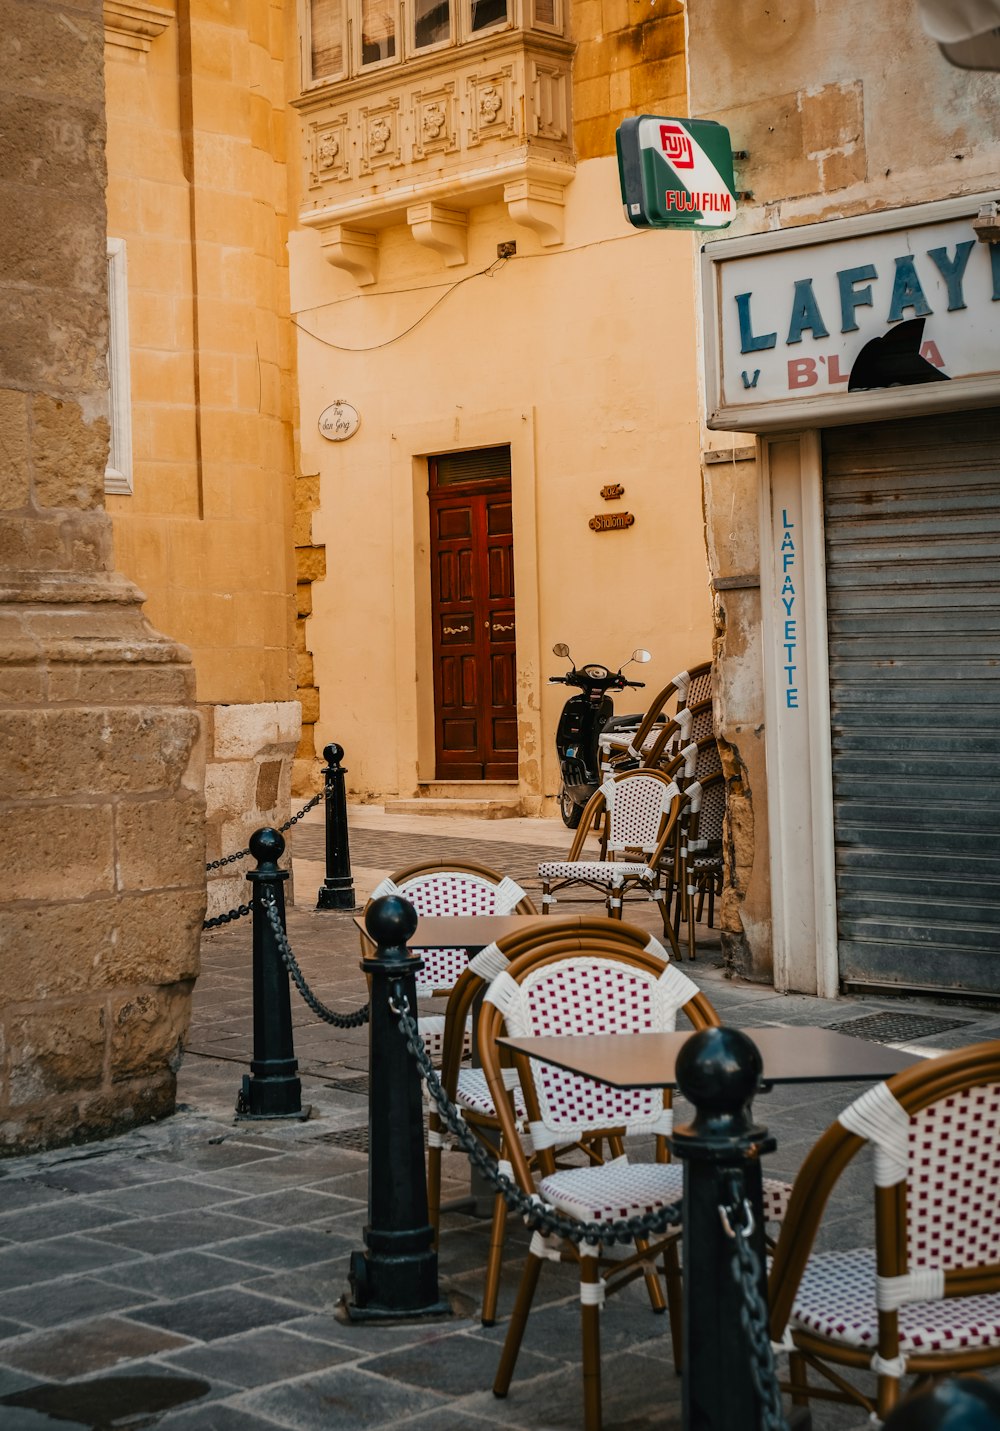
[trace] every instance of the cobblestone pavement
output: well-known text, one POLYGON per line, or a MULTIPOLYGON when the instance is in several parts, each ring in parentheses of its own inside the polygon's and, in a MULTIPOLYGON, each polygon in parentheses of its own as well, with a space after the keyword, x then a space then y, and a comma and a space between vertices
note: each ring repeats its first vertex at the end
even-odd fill
MULTIPOLYGON (((367 1029, 339 1033, 318 1022, 293 992, 296 1053, 311 1117, 306 1121, 234 1122, 235 1097, 252 1048, 249 920, 207 934, 176 1117, 105 1142, 0 1162, 0 1431, 155 1426, 181 1431, 397 1427, 568 1431, 581 1425, 578 1298, 572 1270, 546 1265, 510 1396, 497 1402, 490 1389, 526 1239, 521 1228, 511 1230, 497 1327, 485 1330, 475 1317, 487 1254, 487 1225, 466 1213, 445 1214, 439 1275, 457 1311, 449 1321, 380 1327, 346 1325, 337 1315, 351 1251, 361 1248, 367 1196, 367 1029)), ((368 809, 352 811, 352 841, 359 892, 398 865, 459 851, 511 872, 535 892, 533 862, 569 844, 561 825, 538 821, 474 822, 383 815, 368 809)), ((926 1002, 847 999, 830 1003, 724 979, 714 931, 702 930, 700 959, 688 968, 729 1023, 839 1024, 881 1011, 943 1019, 949 1028, 901 1027, 908 1042, 946 1048, 1000 1033, 1000 1015, 966 1007, 939 1010, 926 1002)), ((606 1431, 680 1426, 680 1383, 671 1368, 665 1319, 652 1315, 640 1284, 609 1302, 602 1319, 606 1431)), ((324 1003, 344 1011, 366 998, 352 916, 312 909, 322 872, 322 812, 313 812, 294 833, 296 905, 288 911, 289 936, 310 983, 324 1003)), ((756 1113, 779 1138, 768 1172, 792 1177, 807 1148, 852 1094, 823 1086, 778 1089, 757 1101, 756 1113)), ((864 1236, 870 1190, 864 1165, 848 1176, 823 1231, 828 1243, 864 1236)), ((816 1405, 816 1431, 862 1426, 854 1412, 816 1405)), ((468 1191, 468 1164, 455 1153, 446 1157, 446 1198, 468 1191)), ((652 929, 656 913, 645 909, 638 919, 652 929)))

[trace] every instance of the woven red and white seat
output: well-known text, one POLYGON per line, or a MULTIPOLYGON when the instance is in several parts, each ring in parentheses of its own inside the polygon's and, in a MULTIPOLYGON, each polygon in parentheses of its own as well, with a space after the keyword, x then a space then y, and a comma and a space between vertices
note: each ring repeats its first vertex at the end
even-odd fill
MULTIPOLYGON (((545 1201, 560 1210, 583 1221, 602 1221, 627 1218, 654 1211, 659 1206, 680 1201, 683 1194, 683 1168, 675 1163, 631 1164, 624 1158, 601 1166, 560 1170, 540 1182, 538 1191, 545 1201)), ((791 1185, 777 1180, 763 1179, 763 1207, 765 1220, 778 1222, 784 1217, 791 1185)))
MULTIPOLYGON (((398 885, 388 876, 372 891, 372 899, 386 895, 398 895, 407 899, 421 916, 449 916, 486 914, 509 915, 525 896, 525 891, 510 878, 504 877, 496 883, 480 875, 461 871, 442 870, 417 876, 398 885)), ((416 990, 418 997, 428 997, 451 989, 469 962, 465 948, 431 948, 412 951, 423 960, 423 968, 416 973, 416 990)), ((421 1013, 418 1022, 419 1032, 432 1061, 439 1065, 443 1050, 445 1015, 421 1013)), ((464 1039, 464 1053, 471 1051, 471 1026, 467 1024, 464 1039)))
MULTIPOLYGON (((867 1248, 814 1254, 807 1265, 793 1307, 791 1326, 812 1332, 831 1341, 875 1351, 878 1344, 878 1321, 876 1256, 874 1249, 867 1248)), ((898 1311, 899 1349, 904 1358, 908 1353, 958 1351, 1000 1346, 1000 1294, 995 1294, 903 1304, 898 1311)))
POLYGON ((846 1108, 808 1156, 794 1185, 788 1216, 775 1251, 771 1281, 772 1333, 792 1355, 794 1390, 809 1395, 803 1353, 810 1367, 824 1373, 824 1364, 871 1368, 879 1377, 875 1401, 828 1373, 844 1399, 853 1399, 881 1418, 899 1401, 901 1378, 971 1371, 1000 1364, 1000 1040, 938 1056, 867 1091, 846 1108), (875 1247, 809 1252, 834 1179, 866 1141, 872 1147, 875 1191, 875 1247))

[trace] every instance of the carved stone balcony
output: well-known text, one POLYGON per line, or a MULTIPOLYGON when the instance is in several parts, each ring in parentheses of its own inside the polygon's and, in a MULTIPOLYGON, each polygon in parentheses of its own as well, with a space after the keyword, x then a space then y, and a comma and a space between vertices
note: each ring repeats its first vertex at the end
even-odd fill
POLYGON ((570 112, 572 44, 560 37, 511 30, 353 79, 318 87, 294 102, 303 115, 303 202, 300 223, 320 230, 325 257, 364 285, 377 280, 379 231, 393 224, 407 223, 415 240, 441 253, 446 267, 465 263, 468 211, 478 205, 503 201, 514 221, 535 231, 544 246, 562 243, 564 191, 575 173, 570 112))

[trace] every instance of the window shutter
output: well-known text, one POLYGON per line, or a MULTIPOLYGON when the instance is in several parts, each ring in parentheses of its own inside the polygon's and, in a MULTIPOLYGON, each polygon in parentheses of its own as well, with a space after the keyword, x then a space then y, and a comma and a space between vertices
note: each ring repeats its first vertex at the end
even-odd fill
POLYGON ((311 0, 310 12, 311 34, 311 78, 318 79, 339 75, 344 71, 343 42, 344 29, 343 14, 343 0, 311 0))
POLYGON ((439 487, 464 485, 471 482, 510 481, 510 448, 506 445, 495 447, 443 454, 431 459, 432 482, 439 487))

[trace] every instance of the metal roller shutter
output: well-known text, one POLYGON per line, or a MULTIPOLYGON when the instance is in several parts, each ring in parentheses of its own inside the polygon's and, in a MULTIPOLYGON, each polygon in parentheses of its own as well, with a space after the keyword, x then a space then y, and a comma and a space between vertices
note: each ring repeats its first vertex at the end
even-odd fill
POLYGON ((830 430, 823 443, 839 954, 841 982, 1000 995, 1000 414, 991 411, 830 430))

